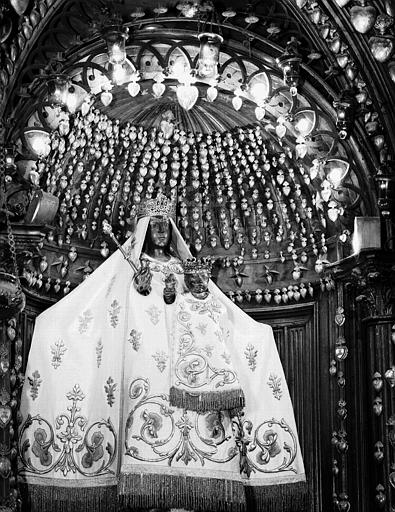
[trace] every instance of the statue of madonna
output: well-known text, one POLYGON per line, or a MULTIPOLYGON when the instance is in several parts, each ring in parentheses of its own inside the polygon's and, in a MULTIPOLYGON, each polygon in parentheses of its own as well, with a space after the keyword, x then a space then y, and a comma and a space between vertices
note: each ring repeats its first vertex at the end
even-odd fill
POLYGON ((28 506, 32 512, 73 511, 103 512, 139 509, 182 509, 200 511, 242 511, 294 512, 306 510, 306 487, 303 463, 289 394, 270 326, 254 321, 226 297, 209 278, 210 262, 193 259, 175 224, 175 205, 162 195, 140 204, 134 235, 76 289, 37 318, 21 400, 21 423, 19 431, 19 471, 28 506))

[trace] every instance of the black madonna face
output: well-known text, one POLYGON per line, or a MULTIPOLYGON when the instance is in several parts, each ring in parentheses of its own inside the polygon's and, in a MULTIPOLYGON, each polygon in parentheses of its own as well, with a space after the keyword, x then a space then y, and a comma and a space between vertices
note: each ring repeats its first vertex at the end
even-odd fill
POLYGON ((186 273, 184 276, 184 280, 187 287, 194 297, 199 299, 203 299, 207 297, 209 293, 208 286, 210 277, 210 273, 206 270, 202 270, 195 273, 186 273))
POLYGON ((167 247, 170 241, 171 235, 171 226, 170 221, 168 217, 160 216, 154 216, 156 217, 151 217, 149 227, 149 233, 151 240, 152 245, 155 247, 163 248, 167 247))

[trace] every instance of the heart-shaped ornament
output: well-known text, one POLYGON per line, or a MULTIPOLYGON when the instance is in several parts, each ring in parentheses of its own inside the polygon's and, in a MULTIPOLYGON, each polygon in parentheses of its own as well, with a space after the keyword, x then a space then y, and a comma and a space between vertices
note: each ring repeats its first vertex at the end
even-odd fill
POLYGON ((360 33, 364 34, 368 32, 374 25, 376 18, 376 10, 373 6, 365 5, 366 6, 354 5, 350 10, 351 22, 355 29, 360 33))
POLYGON ((160 98, 164 93, 166 88, 164 83, 155 82, 152 87, 153 93, 153 94, 156 98, 160 98))
POLYGON ((199 92, 196 86, 181 85, 177 87, 176 92, 178 101, 182 108, 186 110, 190 110, 195 104, 199 96, 199 92))
POLYGON ((10 407, 8 406, 0 406, 0 428, 4 429, 8 424, 9 423, 12 416, 12 411, 10 407))
POLYGON ((128 85, 128 91, 130 95, 130 96, 135 97, 139 94, 140 90, 140 84, 139 84, 135 82, 130 82, 128 85))
POLYGON ((236 111, 240 110, 240 109, 242 105, 242 98, 241 100, 240 96, 235 96, 232 100, 232 102, 233 106, 236 111))
POLYGON ((284 136, 286 133, 286 126, 282 124, 278 124, 275 129, 277 136, 280 138, 284 137, 284 136))
POLYGON ((113 97, 112 93, 108 91, 103 91, 100 96, 102 104, 105 106, 108 106, 111 102, 113 98, 113 97))
POLYGON ((212 86, 207 89, 206 97, 207 95, 207 100, 210 102, 214 102, 218 95, 218 91, 216 87, 215 87, 212 86))
POLYGON ((371 37, 368 42, 371 52, 374 57, 378 62, 383 63, 387 61, 391 56, 393 52, 394 48, 394 44, 392 39, 384 37, 371 37))

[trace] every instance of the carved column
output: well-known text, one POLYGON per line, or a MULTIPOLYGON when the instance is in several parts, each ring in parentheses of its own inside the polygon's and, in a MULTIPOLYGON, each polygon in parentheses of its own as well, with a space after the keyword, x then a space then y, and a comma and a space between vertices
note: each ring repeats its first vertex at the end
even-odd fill
POLYGON ((358 255, 348 258, 334 268, 334 275, 344 303, 345 315, 348 320, 345 324, 344 337, 350 350, 348 365, 348 382, 346 397, 348 405, 348 479, 350 483, 350 508, 363 512, 380 511, 391 512, 395 511, 395 336, 395 274, 393 266, 395 260, 393 252, 377 251, 363 251, 358 255))
MULTIPOLYGON (((11 295, 15 290, 9 287, 10 283, 7 279, 15 278, 15 274, 20 274, 19 269, 23 267, 23 259, 30 256, 43 236, 40 231, 28 226, 15 226, 12 235, 12 243, 10 247, 10 233, 0 232, 0 259, 1 263, 0 276, 0 512, 14 512, 20 508, 20 502, 17 485, 17 445, 18 413, 20 393, 24 378, 23 371, 23 346, 18 311, 23 310, 24 302, 10 302, 11 295), (19 264, 15 269, 15 259, 13 253, 14 253, 19 264)), ((11 280, 11 285, 15 287, 15 283, 11 280)))

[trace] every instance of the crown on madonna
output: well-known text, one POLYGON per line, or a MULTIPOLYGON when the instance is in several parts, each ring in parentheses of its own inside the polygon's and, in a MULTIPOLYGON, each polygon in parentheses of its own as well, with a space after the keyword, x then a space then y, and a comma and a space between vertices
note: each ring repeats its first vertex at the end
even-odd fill
POLYGON ((144 217, 162 216, 166 216, 175 219, 176 215, 176 203, 170 199, 165 196, 162 192, 159 192, 156 198, 142 200, 138 207, 137 212, 137 219, 144 217))
POLYGON ((210 258, 193 258, 187 259, 182 261, 182 267, 185 274, 189 274, 198 273, 202 271, 206 271, 211 273, 212 266, 212 262, 210 258))

